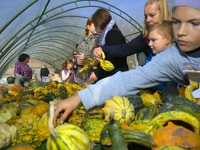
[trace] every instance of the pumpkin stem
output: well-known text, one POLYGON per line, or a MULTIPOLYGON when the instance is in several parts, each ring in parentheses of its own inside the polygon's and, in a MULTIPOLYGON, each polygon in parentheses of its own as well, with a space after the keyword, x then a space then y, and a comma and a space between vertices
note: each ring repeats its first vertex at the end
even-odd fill
POLYGON ((115 111, 114 113, 114 108, 112 107, 110 107, 110 113, 109 120, 113 120, 114 119, 115 111))
POLYGON ((55 103, 50 101, 49 114, 49 118, 48 125, 51 132, 51 133, 55 139, 55 141, 58 136, 59 135, 54 128, 53 124, 54 110, 54 105, 55 103))
POLYGON ((125 118, 126 114, 126 110, 122 110, 122 118, 125 118))

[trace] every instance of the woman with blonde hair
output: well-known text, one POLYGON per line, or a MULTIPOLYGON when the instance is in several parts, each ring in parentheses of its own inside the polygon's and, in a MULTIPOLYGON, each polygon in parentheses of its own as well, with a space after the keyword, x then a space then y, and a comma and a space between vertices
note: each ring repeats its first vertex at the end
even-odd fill
POLYGON ((148 45, 148 30, 154 23, 159 22, 163 20, 171 20, 172 15, 171 14, 171 10, 168 4, 165 0, 148 0, 145 5, 144 12, 145 19, 144 17, 144 19, 143 32, 135 38, 133 39, 128 43, 122 45, 112 46, 102 46, 95 49, 94 50, 94 54, 97 58, 97 59, 101 58, 101 54, 100 51, 103 51, 105 54, 107 59, 108 58, 121 58, 132 55, 137 53, 139 55, 137 55, 139 63, 139 65, 143 66, 145 63, 146 59, 149 55, 148 49, 149 51, 150 49, 150 47, 148 45))

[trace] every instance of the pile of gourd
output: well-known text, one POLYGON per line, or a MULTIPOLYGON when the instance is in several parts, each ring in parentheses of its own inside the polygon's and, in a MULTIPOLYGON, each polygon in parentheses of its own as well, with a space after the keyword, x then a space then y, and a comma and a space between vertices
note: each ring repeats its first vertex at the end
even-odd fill
MULTIPOLYGON (((22 88, 17 89, 14 85, 6 94, 3 91, 3 100, 4 104, 1 104, 1 110, 10 109, 14 110, 13 116, 2 124, 7 125, 6 133, 10 132, 9 137, 5 137, 3 143, 0 137, 0 147, 2 142, 4 147, 11 145, 20 148, 25 147, 31 149, 39 147, 45 141, 47 141, 45 149, 50 150, 56 150, 63 149, 70 150, 87 149, 102 150, 106 149, 111 150, 143 149, 174 150, 192 149, 196 150, 200 150, 200 129, 200 112, 199 99, 195 99, 192 94, 192 91, 199 88, 199 84, 195 82, 185 87, 176 87, 172 84, 168 83, 163 92, 154 87, 142 90, 139 94, 129 95, 122 97, 115 95, 111 100, 106 100, 104 105, 86 110, 82 104, 72 112, 63 125, 59 125, 59 118, 57 126, 53 126, 52 122, 54 113, 54 105, 63 98, 62 96, 70 97, 80 90, 84 88, 76 84, 64 84, 53 82, 43 85, 39 87, 35 86, 36 80, 29 84, 34 87, 22 88), (32 94, 23 94, 27 91, 34 90, 32 94), (20 108, 27 104, 32 105, 27 107, 20 108), (48 101, 50 104, 50 115, 48 112, 49 106, 48 101), (20 145, 20 143, 28 143, 25 145, 20 145), (8 145, 4 145, 5 141, 7 141, 8 145), (52 98, 49 93, 55 96, 52 98), (15 95, 15 99, 10 94, 15 95), (42 104, 41 108, 37 107, 42 104)), ((2 131, 0 126, 0 133, 2 131)))
MULTIPOLYGON (((84 88, 77 84, 69 83, 59 83, 54 81, 52 82, 48 82, 44 83, 40 81, 32 80, 27 83, 25 80, 26 86, 17 84, 14 80, 18 79, 18 83, 23 77, 21 79, 13 77, 9 77, 10 84, 2 86, 0 86, 0 149, 16 145, 15 147, 21 148, 24 147, 28 149, 27 147, 34 148, 40 147, 43 141, 46 141, 50 134, 50 131, 48 126, 49 112, 48 114, 49 108, 49 101, 58 102, 61 100, 71 96, 75 94, 80 90, 84 88), (27 144, 21 144, 25 142, 27 144)), ((59 119, 58 124, 59 126, 59 119)))

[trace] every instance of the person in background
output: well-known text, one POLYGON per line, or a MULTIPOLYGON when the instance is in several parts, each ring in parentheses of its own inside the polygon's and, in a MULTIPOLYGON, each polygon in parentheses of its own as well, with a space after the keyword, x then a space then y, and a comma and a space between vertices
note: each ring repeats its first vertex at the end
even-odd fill
POLYGON ((77 49, 73 51, 72 56, 73 67, 71 68, 74 70, 75 74, 76 77, 78 67, 77 60, 77 58, 75 57, 77 53, 78 45, 77 43, 76 48, 77 49))
POLYGON ((54 72, 54 75, 52 77, 52 81, 58 81, 60 84, 61 80, 61 71, 58 69, 57 68, 54 72))
POLYGON ((37 79, 37 74, 33 68, 32 73, 32 79, 37 79))
POLYGON ((95 56, 94 58, 93 55, 93 49, 97 47, 99 43, 99 36, 96 31, 94 25, 93 21, 92 23, 92 18, 90 18, 87 20, 85 32, 85 36, 83 41, 79 43, 77 52, 81 55, 76 55, 78 66, 77 75, 76 75, 78 80, 78 84, 83 85, 85 85, 85 83, 90 84, 94 82, 91 79, 90 81, 90 76, 93 71, 91 70, 85 70, 82 72, 79 71, 85 66, 82 63, 83 59, 85 59, 92 60, 92 59, 96 60, 95 56))
MULTIPOLYGON (((100 34, 99 46, 110 45, 121 45, 126 43, 125 38, 119 29, 115 21, 111 19, 113 18, 112 17, 109 11, 103 8, 100 8, 96 10, 92 16, 92 20, 98 33, 100 34)), ((114 66, 114 70, 110 71, 106 71, 100 66, 100 62, 97 66, 97 70, 96 68, 92 74, 91 73, 90 80, 92 80, 97 81, 114 74, 119 71, 125 71, 129 70, 127 62, 127 58, 126 56, 122 58, 113 59, 106 57, 106 60, 110 61, 114 66)), ((115 53, 114 50, 113 53, 115 53)))
POLYGON ((94 49, 94 56, 96 56, 98 60, 101 58, 101 54, 100 51, 103 51, 105 54, 106 58, 123 58, 127 56, 129 56, 133 54, 137 54, 137 58, 138 60, 139 66, 144 66, 145 64, 146 59, 149 55, 148 51, 150 48, 148 45, 148 29, 155 23, 164 20, 171 20, 171 10, 168 4, 165 0, 147 0, 146 5, 145 3, 144 14, 145 18, 144 19, 143 32, 129 42, 125 44, 121 45, 110 46, 104 45, 106 46, 101 46, 97 48, 94 49))
POLYGON ((50 80, 48 76, 50 72, 49 71, 46 65, 45 65, 41 68, 40 72, 40 76, 43 82, 50 82, 50 80))
POLYGON ((70 59, 66 59, 66 61, 62 63, 63 68, 62 69, 62 81, 63 83, 70 82, 75 83, 76 81, 74 70, 72 69, 73 63, 70 59))
POLYGON ((200 0, 175 0, 172 9, 173 14, 172 17, 172 24, 173 34, 176 42, 173 46, 168 48, 164 51, 158 54, 148 63, 142 67, 138 67, 135 69, 124 72, 119 72, 114 75, 110 77, 105 78, 93 85, 90 85, 82 90, 78 91, 78 94, 72 96, 57 103, 55 107, 54 123, 56 125, 57 117, 61 115, 60 122, 62 124, 71 112, 77 108, 81 102, 87 110, 95 106, 103 105, 105 101, 111 99, 115 94, 122 97, 131 94, 135 94, 141 91, 142 89, 152 87, 160 83, 171 81, 176 81, 184 85, 190 85, 188 74, 182 71, 186 69, 184 63, 193 63, 200 64, 200 22, 199 24, 200 16, 200 0))
POLYGON ((32 79, 32 70, 28 64, 27 64, 29 61, 30 56, 27 54, 22 54, 18 57, 18 61, 15 65, 14 74, 14 76, 18 77, 19 76, 25 76, 27 77, 27 81, 30 81, 28 80, 32 79))

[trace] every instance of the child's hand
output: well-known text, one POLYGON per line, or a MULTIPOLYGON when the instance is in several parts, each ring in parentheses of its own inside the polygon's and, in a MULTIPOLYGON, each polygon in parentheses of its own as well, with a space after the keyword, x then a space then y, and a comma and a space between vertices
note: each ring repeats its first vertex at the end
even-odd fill
POLYGON ((57 103, 55 106, 54 116, 53 120, 54 126, 56 123, 57 117, 60 116, 61 116, 60 120, 60 124, 64 124, 63 123, 72 111, 76 109, 79 105, 81 102, 81 100, 78 94, 76 94, 74 95, 69 98, 63 100, 57 103))
POLYGON ((98 47, 94 49, 93 52, 94 56, 96 57, 99 62, 100 60, 101 57, 102 59, 101 54, 100 52, 102 51, 102 48, 101 47, 98 47))

